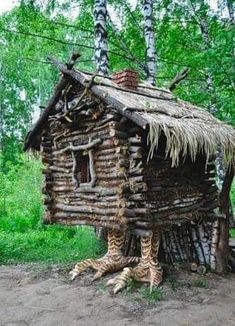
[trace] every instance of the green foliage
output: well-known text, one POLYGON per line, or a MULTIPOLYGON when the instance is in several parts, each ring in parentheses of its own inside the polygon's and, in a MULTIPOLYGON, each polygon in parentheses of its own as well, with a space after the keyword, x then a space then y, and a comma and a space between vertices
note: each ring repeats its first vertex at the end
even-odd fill
POLYGON ((199 278, 197 279, 192 282, 192 286, 202 288, 208 288, 208 281, 206 279, 202 278, 199 278))
POLYGON ((16 231, 25 232, 30 229, 38 227, 38 220, 42 213, 41 194, 41 181, 42 183, 41 165, 40 161, 32 157, 25 155, 19 155, 17 159, 18 164, 12 164, 10 161, 6 166, 9 173, 0 172, 1 195, 0 198, 0 227, 4 228, 4 224, 7 224, 9 232, 16 231))
POLYGON ((235 229, 233 228, 234 229, 230 229, 230 236, 233 238, 235 238, 235 229))
POLYGON ((235 182, 233 182, 231 190, 231 199, 233 207, 235 207, 235 182))
POLYGON ((123 292, 126 295, 132 300, 137 301, 141 301, 142 298, 150 303, 154 303, 154 302, 163 300, 163 293, 161 288, 158 288, 154 287, 151 293, 149 283, 147 286, 143 286, 143 283, 135 281, 136 280, 130 279, 132 280, 129 280, 126 287, 123 292))
POLYGON ((154 288, 151 293, 149 287, 142 287, 139 291, 142 295, 144 299, 145 299, 151 303, 155 303, 154 302, 163 300, 163 293, 161 288, 154 288))
MULTIPOLYGON (((17 250, 16 241, 35 251, 33 257, 39 260, 43 251, 37 255, 37 246, 34 250, 29 239, 43 243, 45 260, 50 259, 49 246, 45 239, 51 237, 51 245, 61 249, 61 258, 71 257, 69 253, 69 242, 73 247, 83 231, 90 239, 90 233, 85 228, 77 229, 75 236, 69 238, 67 229, 54 227, 45 228, 39 223, 42 212, 41 197, 41 165, 37 160, 20 155, 23 140, 33 121, 33 116, 39 111, 38 107, 46 105, 59 74, 54 68, 46 62, 46 57, 51 54, 64 61, 75 51, 82 55, 76 67, 83 70, 94 71, 95 67, 93 56, 94 39, 93 34, 93 20, 92 16, 94 1, 89 0, 66 0, 58 1, 18 0, 18 5, 12 10, 0 16, 0 42, 1 46, 0 61, 0 193, 0 233, 1 249, 4 253, 2 260, 7 261, 17 251, 15 258, 30 260, 26 249, 22 249, 22 254, 17 250), (77 11, 77 17, 70 17, 77 11), (6 243, 8 236, 10 245, 6 243), (63 257, 63 241, 65 252, 63 257)), ((207 108, 214 104, 217 117, 235 125, 234 104, 235 100, 234 83, 234 26, 228 19, 224 18, 217 12, 212 11, 207 1, 184 1, 154 0, 157 62, 157 85, 166 87, 176 74, 185 66, 190 68, 190 75, 177 86, 175 94, 183 99, 207 108), (200 27, 202 19, 208 28, 209 43, 206 44, 200 27), (208 75, 211 75, 212 87, 207 87, 208 75)), ((146 57, 142 23, 142 1, 138 1, 134 8, 126 1, 110 0, 109 4, 115 12, 118 23, 116 29, 109 21, 108 25, 110 73, 128 66, 138 70, 142 79, 146 78, 144 68, 146 57)), ((232 201, 235 206, 235 186, 232 187, 232 201)), ((91 255, 87 249, 87 256, 91 255)), ((94 243, 95 248, 100 246, 94 243)))
POLYGON ((42 227, 36 230, 29 230, 27 232, 9 232, 6 223, 5 225, 6 231, 0 227, 0 264, 32 262, 55 263, 71 263, 88 258, 94 258, 102 253, 102 247, 96 238, 91 228, 85 227, 80 227, 72 229, 58 226, 52 226, 42 227))
POLYGON ((0 173, 0 263, 32 262, 61 263, 73 262, 90 257, 95 257, 102 253, 103 249, 102 245, 95 236, 92 228, 86 227, 71 227, 71 228, 60 226, 45 226, 41 224, 42 207, 41 194, 41 162, 32 156, 21 155, 18 159, 20 163, 17 165, 8 164, 8 174, 0 173))
POLYGON ((138 282, 132 279, 130 279, 130 281, 129 279, 126 287, 125 290, 126 293, 130 293, 128 292, 132 293, 136 291, 140 286, 141 283, 138 282))

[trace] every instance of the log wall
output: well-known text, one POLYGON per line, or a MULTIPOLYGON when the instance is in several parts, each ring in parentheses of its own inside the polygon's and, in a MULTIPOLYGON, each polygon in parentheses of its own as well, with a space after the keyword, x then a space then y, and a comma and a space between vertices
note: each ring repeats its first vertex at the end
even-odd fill
MULTIPOLYGON (((126 189, 128 185, 127 173, 128 171, 128 141, 126 132, 118 131, 118 125, 121 118, 110 112, 104 112, 101 104, 96 102, 91 113, 81 111, 76 115, 76 119, 71 119, 67 122, 61 123, 61 116, 64 111, 55 119, 52 119, 42 140, 41 145, 42 160, 44 164, 45 185, 44 190, 45 195, 44 202, 46 210, 45 211, 44 221, 48 223, 58 223, 70 225, 74 225, 85 224, 97 226, 103 226, 118 229, 125 229, 129 224, 133 224, 135 220, 132 210, 128 209, 126 197, 126 189), (74 148, 85 145, 99 140, 99 144, 90 150, 94 164, 95 180, 94 184, 77 184, 77 175, 79 172, 79 167, 76 158, 76 151, 65 148, 74 148)), ((84 110, 87 110, 87 106, 84 106, 84 110)))
POLYGON ((203 216, 203 213, 212 212, 214 208, 218 206, 217 189, 214 179, 214 165, 206 164, 204 157, 197 157, 195 162, 192 162, 190 158, 186 158, 185 160, 181 160, 178 167, 171 167, 171 162, 162 155, 155 153, 152 160, 147 164, 145 172, 146 181, 148 189, 147 196, 148 206, 150 207, 154 220, 160 221, 163 223, 167 220, 174 222, 174 220, 178 221, 182 218, 189 220, 195 217, 203 216))
POLYGON ((87 92, 85 97, 84 89, 78 89, 71 87, 67 97, 64 92, 62 100, 55 107, 55 114, 51 118, 42 138, 41 145, 42 160, 44 164, 45 185, 43 190, 44 194, 45 214, 44 219, 45 223, 58 223, 70 225, 88 224, 88 225, 108 227, 118 229, 129 229, 138 234, 144 234, 154 225, 170 225, 191 220, 196 217, 203 217, 207 214, 212 212, 217 205, 217 189, 214 182, 214 166, 209 164, 205 170, 205 161, 203 157, 198 157, 195 164, 188 158, 180 163, 179 167, 172 169, 170 160, 164 157, 164 146, 155 153, 153 159, 147 162, 148 149, 146 142, 146 134, 133 123, 114 112, 87 92), (87 151, 89 155, 93 182, 86 184, 79 184, 79 162, 76 157, 79 148, 83 148, 82 152, 87 151))

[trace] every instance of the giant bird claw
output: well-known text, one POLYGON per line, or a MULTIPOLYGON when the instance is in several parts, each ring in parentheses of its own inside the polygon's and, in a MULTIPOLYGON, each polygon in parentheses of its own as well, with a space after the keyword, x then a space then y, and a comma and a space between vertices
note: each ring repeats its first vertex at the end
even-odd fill
POLYGON ((162 269, 158 263, 152 262, 151 261, 146 265, 140 264, 134 268, 124 268, 122 272, 117 276, 114 278, 109 280, 109 281, 105 284, 109 286, 113 286, 113 293, 115 294, 126 287, 129 280, 132 279, 141 282, 146 282, 150 283, 150 293, 151 293, 154 287, 158 287, 162 281, 162 273, 163 275, 162 269))
POLYGON ((138 263, 140 259, 139 257, 125 257, 120 254, 116 254, 112 255, 108 254, 103 257, 99 259, 88 259, 81 262, 75 265, 74 269, 68 274, 70 274, 71 280, 73 280, 82 273, 86 270, 90 268, 94 269, 96 272, 93 278, 93 280, 95 280, 101 277, 105 274, 119 271, 120 270, 127 266, 129 266, 138 263))

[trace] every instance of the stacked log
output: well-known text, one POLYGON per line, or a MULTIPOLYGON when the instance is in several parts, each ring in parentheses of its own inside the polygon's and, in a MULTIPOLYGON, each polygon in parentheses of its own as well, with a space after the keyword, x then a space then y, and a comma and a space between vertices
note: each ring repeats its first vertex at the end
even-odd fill
POLYGON ((148 188, 147 198, 148 202, 148 206, 151 210, 154 220, 160 220, 164 224, 167 222, 174 223, 185 215, 186 219, 193 219, 195 215, 191 212, 212 212, 214 208, 218 205, 217 198, 217 189, 214 185, 213 174, 213 167, 209 166, 205 170, 205 163, 203 157, 198 157, 196 161, 192 162, 189 158, 181 162, 177 168, 172 168, 170 161, 159 154, 155 153, 153 158, 148 164, 146 168, 146 180, 148 188))
MULTIPOLYGON (((179 167, 172 169, 170 160, 166 158, 164 151, 158 150, 150 161, 147 160, 148 150, 146 143, 146 136, 142 129, 128 120, 113 112, 111 108, 104 108, 104 105, 87 91, 86 96, 83 89, 73 89, 64 94, 56 109, 56 114, 50 118, 49 124, 41 143, 42 158, 44 165, 45 183, 44 192, 46 196, 44 202, 46 209, 45 220, 57 223, 72 225, 85 224, 113 228, 121 230, 129 229, 138 234, 147 234, 151 228, 157 225, 161 227, 190 221, 197 217, 203 217, 207 214, 211 214, 217 203, 217 189, 214 185, 214 165, 208 165, 205 171, 205 162, 203 157, 198 157, 194 163, 188 158, 181 160, 179 167), (81 150, 89 155, 91 182, 82 183, 79 175, 80 171, 78 156, 81 150)), ((176 244, 168 251, 169 259, 173 260, 180 251, 176 244)), ((190 234, 186 233, 180 235, 181 246, 186 246, 190 234)), ((181 252, 184 259, 191 253, 181 252)), ((191 256, 199 255, 197 249, 191 256)), ((170 237, 179 236, 173 232, 170 237)), ((163 243, 166 249, 169 244, 163 243)))
MULTIPOLYGON (((127 178, 129 165, 128 156, 128 143, 127 134, 122 128, 122 123, 121 118, 114 114, 108 113, 102 114, 103 108, 96 106, 96 114, 99 118, 94 117, 91 112, 86 114, 80 110, 75 121, 80 121, 76 127, 69 121, 64 123, 61 118, 61 114, 55 119, 51 119, 49 128, 47 134, 52 134, 52 141, 49 145, 44 142, 42 152, 46 151, 50 151, 50 160, 47 156, 44 161, 46 164, 44 171, 46 175, 46 192, 51 192, 54 198, 52 206, 46 206, 46 215, 50 212, 50 221, 70 225, 88 224, 88 225, 112 227, 118 229, 125 229, 127 225, 135 222, 136 218, 134 211, 131 209, 126 199, 126 190, 129 189, 129 183, 127 178), (90 140, 97 140, 98 137, 102 140, 97 147, 92 148, 92 153, 96 178, 95 185, 84 184, 76 185, 76 174, 79 167, 75 167, 76 157, 76 151, 68 149, 84 146, 90 140)), ((68 103, 69 110, 73 106, 68 103)), ((63 108, 62 113, 67 113, 63 108)))

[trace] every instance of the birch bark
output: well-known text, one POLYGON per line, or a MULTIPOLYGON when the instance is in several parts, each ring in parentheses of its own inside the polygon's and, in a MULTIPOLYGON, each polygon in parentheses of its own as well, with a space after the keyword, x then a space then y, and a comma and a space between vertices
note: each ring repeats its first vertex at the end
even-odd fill
POLYGON ((146 47, 146 54, 147 76, 147 82, 152 85, 155 85, 156 75, 157 70, 156 63, 156 51, 155 47, 154 30, 153 28, 154 24, 153 19, 153 0, 144 0, 143 3, 144 28, 144 32, 146 47))
POLYGON ((107 34, 106 28, 107 12, 107 1, 105 0, 95 0, 94 9, 94 16, 95 38, 95 60, 98 74, 107 75, 108 75, 108 55, 107 34))

